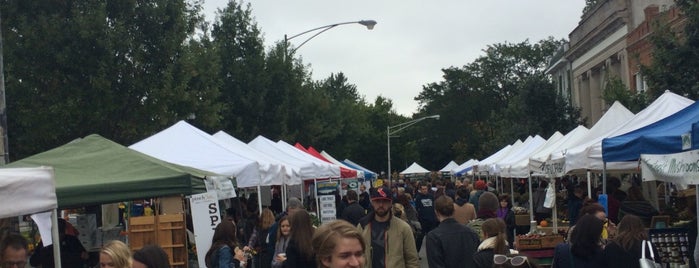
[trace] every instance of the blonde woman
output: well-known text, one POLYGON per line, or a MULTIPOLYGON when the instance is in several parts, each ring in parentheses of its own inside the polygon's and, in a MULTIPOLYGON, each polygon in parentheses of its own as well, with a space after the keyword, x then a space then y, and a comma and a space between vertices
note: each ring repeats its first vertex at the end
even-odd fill
POLYGON ((107 243, 103 247, 100 252, 99 264, 101 268, 132 268, 132 254, 130 250, 126 244, 120 241, 116 240, 112 240, 107 243))
POLYGON ((275 223, 275 218, 273 213, 269 208, 264 208, 257 221, 257 223, 251 236, 247 244, 243 250, 246 252, 253 250, 257 253, 253 256, 254 267, 263 268, 271 268, 271 261, 273 257, 273 252, 268 251, 268 235, 270 227, 275 223))
POLYGON ((314 233, 312 241, 313 249, 316 254, 317 267, 329 268, 344 267, 357 268, 364 267, 366 259, 364 253, 366 244, 357 228, 345 221, 338 220, 323 225, 314 233))

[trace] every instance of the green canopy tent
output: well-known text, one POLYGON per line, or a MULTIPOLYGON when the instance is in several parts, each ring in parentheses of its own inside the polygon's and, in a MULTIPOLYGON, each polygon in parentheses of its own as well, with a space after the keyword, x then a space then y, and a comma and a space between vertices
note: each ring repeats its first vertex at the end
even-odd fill
POLYGON ((62 146, 11 163, 4 167, 25 167, 50 166, 54 168, 56 181, 56 192, 59 208, 64 208, 117 202, 122 201, 181 194, 187 195, 205 192, 203 177, 220 175, 188 167, 181 166, 162 161, 130 149, 98 135, 94 134, 81 139, 77 139, 62 146))

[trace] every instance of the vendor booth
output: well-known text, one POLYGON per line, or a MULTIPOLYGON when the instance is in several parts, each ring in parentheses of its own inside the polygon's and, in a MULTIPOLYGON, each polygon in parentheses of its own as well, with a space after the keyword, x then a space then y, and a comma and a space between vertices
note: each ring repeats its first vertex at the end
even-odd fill
MULTIPOLYGON (((150 199, 156 197, 171 197, 175 204, 182 204, 182 196, 205 191, 204 177, 217 175, 211 173, 161 161, 130 149, 97 135, 90 135, 48 151, 11 163, 8 167, 52 166, 55 171, 55 190, 58 208, 70 209, 114 203, 128 201, 150 199)), ((90 213, 80 213, 72 217, 65 216, 80 232, 79 240, 88 251, 98 251, 103 242, 114 239, 129 242, 133 251, 146 244, 159 244, 168 253, 172 267, 188 267, 188 252, 185 229, 185 215, 181 208, 170 212, 165 205, 160 209, 156 209, 152 216, 154 224, 169 222, 171 227, 153 228, 149 232, 153 235, 142 239, 137 235, 124 230, 124 225, 103 225, 112 221, 102 218, 110 213, 104 212, 100 218, 90 213), (162 211, 170 215, 161 219, 162 211)), ((125 222, 138 223, 137 217, 129 217, 125 222)), ((127 206, 126 211, 132 208, 127 206)))

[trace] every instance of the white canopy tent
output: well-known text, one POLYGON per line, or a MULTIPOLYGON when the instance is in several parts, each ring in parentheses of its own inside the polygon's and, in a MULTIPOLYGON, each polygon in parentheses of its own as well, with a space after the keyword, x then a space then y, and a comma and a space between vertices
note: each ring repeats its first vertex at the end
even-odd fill
MULTIPOLYGON (((482 160, 480 160, 478 164, 474 165, 474 169, 477 169, 474 171, 481 172, 487 172, 490 165, 491 164, 502 158, 506 156, 513 147, 515 145, 507 145, 495 153, 482 160)), ((517 140, 514 144, 521 144, 522 142, 521 140, 517 140)))
POLYGON ((236 177, 238 185, 259 185, 263 176, 276 176, 271 170, 261 170, 257 162, 231 151, 218 140, 210 135, 183 121, 179 122, 168 128, 128 147, 161 160, 181 165, 187 166, 223 175, 236 177))
MULTIPOLYGON (((551 166, 547 166, 546 163, 553 152, 557 152, 563 150, 571 145, 577 143, 582 138, 587 135, 589 129, 581 125, 579 125, 556 142, 552 144, 548 144, 539 151, 530 156, 528 166, 529 164, 529 171, 534 173, 536 175, 555 174, 551 166)), ((561 171, 557 173, 563 173, 561 171)))
MULTIPOLYGON (((272 158, 277 159, 286 165, 294 166, 299 172, 300 179, 305 180, 317 178, 324 178, 331 177, 328 172, 319 168, 309 161, 302 159, 279 148, 279 146, 274 142, 262 136, 259 136, 248 143, 248 145, 272 158)), ((295 184, 301 184, 301 180, 297 182, 292 182, 295 184)))
MULTIPOLYGON (((0 204, 4 204, 0 212, 0 218, 6 218, 15 217, 32 214, 32 218, 36 221, 38 226, 51 226, 49 235, 44 228, 40 228, 42 238, 45 246, 51 245, 53 241, 59 241, 57 202, 54 169, 49 167, 39 167, 35 168, 0 168, 0 204), (46 216, 50 216, 48 220, 46 216)), ((53 247, 55 267, 61 268, 60 247, 53 247)))
POLYGON ((572 153, 576 153, 571 150, 591 140, 598 139, 617 127, 624 124, 635 116, 635 115, 620 103, 617 100, 600 119, 594 126, 589 129, 588 133, 574 144, 560 151, 553 152, 550 157, 550 161, 553 163, 563 162, 563 172, 564 174, 574 170, 584 168, 584 162, 582 162, 577 158, 572 158, 568 156, 572 153))
POLYGON ((490 174, 500 173, 496 164, 503 159, 507 158, 509 155, 514 154, 520 150, 524 144, 530 142, 533 137, 529 136, 524 140, 526 141, 517 140, 507 152, 502 154, 498 158, 494 158, 489 162, 485 162, 485 160, 481 161, 478 165, 479 167, 478 171, 481 172, 486 171, 490 174))
POLYGON ((493 169, 495 174, 499 174, 503 177, 508 177, 502 173, 507 173, 510 166, 516 163, 522 159, 528 158, 528 156, 547 141, 538 135, 537 135, 529 139, 528 139, 516 150, 511 150, 509 154, 505 157, 493 164, 493 169))
POLYGON ((458 167, 459 165, 455 162, 453 160, 451 161, 441 169, 440 168, 440 172, 451 172, 453 169, 458 167))
POLYGON ((430 173, 430 171, 424 168, 415 162, 413 162, 409 167, 399 173, 399 174, 403 175, 414 174, 423 174, 430 173))
POLYGON ((454 168, 451 171, 452 174, 458 176, 463 175, 459 173, 464 173, 473 174, 472 170, 474 166, 478 164, 480 162, 476 159, 469 159, 469 160, 454 168))
POLYGON ((507 166, 502 171, 501 176, 505 177, 520 178, 526 178, 530 175, 529 164, 529 158, 539 152, 559 142, 565 136, 557 131, 546 141, 535 149, 531 150, 525 154, 520 155, 520 157, 509 164, 504 164, 507 166))
MULTIPOLYGON (((604 163, 602 159, 602 139, 617 136, 627 133, 656 122, 694 103, 694 101, 678 95, 669 91, 666 91, 652 103, 629 120, 617 125, 612 129, 595 137, 590 137, 574 147, 569 149, 565 156, 566 168, 567 171, 581 169, 602 170, 604 163)), ((606 170, 635 170, 638 166, 637 160, 632 162, 613 162, 607 163, 606 170)))
POLYGON ((340 166, 326 162, 309 154, 309 153, 304 152, 297 148, 285 142, 285 141, 280 140, 276 142, 280 149, 285 151, 292 155, 296 156, 297 158, 302 159, 311 163, 318 168, 324 170, 322 171, 329 175, 322 178, 340 178, 341 173, 340 166))
POLYGON ((365 175, 363 170, 353 168, 348 166, 334 158, 334 157, 325 151, 324 150, 319 153, 329 161, 335 164, 348 169, 356 170, 357 172, 357 177, 360 178, 364 178, 365 175))
MULTIPOLYGON (((229 150, 237 152, 258 162, 262 170, 271 170, 270 174, 278 174, 275 176, 268 176, 263 178, 260 184, 262 186, 280 185, 295 181, 300 183, 300 178, 298 172, 298 168, 290 165, 286 165, 276 159, 272 158, 223 131, 219 131, 212 136, 222 142, 229 150)), ((242 185, 238 181, 238 187, 252 187, 258 185, 242 185)))

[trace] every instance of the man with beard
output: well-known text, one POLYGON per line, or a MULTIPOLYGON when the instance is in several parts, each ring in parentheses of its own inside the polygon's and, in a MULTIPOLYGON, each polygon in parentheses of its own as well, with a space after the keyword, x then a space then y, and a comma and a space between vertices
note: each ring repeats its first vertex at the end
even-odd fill
POLYGON ((390 189, 386 187, 372 188, 370 193, 373 211, 365 217, 360 220, 359 227, 366 242, 371 244, 365 250, 365 255, 368 260, 365 267, 370 268, 402 267, 415 268, 419 267, 418 255, 411 227, 404 221, 392 215, 392 197, 390 189))

